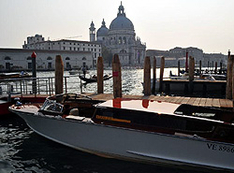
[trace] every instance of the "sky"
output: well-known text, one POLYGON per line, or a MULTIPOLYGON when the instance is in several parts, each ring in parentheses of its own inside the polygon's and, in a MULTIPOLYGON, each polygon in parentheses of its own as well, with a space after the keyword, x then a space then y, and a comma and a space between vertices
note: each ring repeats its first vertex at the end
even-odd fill
MULTIPOLYGON (((126 15, 133 23, 136 35, 140 37, 142 42, 146 44, 147 49, 168 50, 176 47, 180 47, 184 48, 192 46, 201 49, 206 53, 220 53, 227 54, 229 50, 234 53, 234 0, 143 0, 122 0, 126 15)), ((89 29, 91 21, 95 23, 96 30, 101 27, 102 20, 104 19, 108 28, 113 19, 117 17, 118 8, 120 4, 121 0, 0 0, 0 48, 21 48, 28 36, 32 36, 39 34, 46 38, 44 40, 72 39, 85 41, 89 41, 89 29)))

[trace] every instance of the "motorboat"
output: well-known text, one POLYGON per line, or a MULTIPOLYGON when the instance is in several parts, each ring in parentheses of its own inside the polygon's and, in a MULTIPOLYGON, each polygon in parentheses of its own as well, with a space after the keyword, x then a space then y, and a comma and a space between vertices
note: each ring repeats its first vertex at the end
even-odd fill
MULTIPOLYGON (((87 82, 85 83, 90 83, 97 82, 97 76, 95 75, 89 77, 89 78, 82 75, 79 75, 79 77, 81 80, 87 82)), ((112 76, 107 74, 103 76, 103 80, 108 80, 112 78, 112 76)))
POLYGON ((48 139, 79 150, 105 157, 140 162, 165 164, 203 168, 219 170, 225 170, 234 171, 234 112, 227 110, 223 110, 212 108, 194 106, 183 104, 175 104, 153 100, 141 99, 130 99, 118 98, 106 101, 94 100, 89 97, 78 94, 62 94, 53 96, 47 98, 43 105, 33 104, 22 104, 19 102, 9 107, 10 111, 17 114, 24 119, 27 124, 32 130, 48 139))

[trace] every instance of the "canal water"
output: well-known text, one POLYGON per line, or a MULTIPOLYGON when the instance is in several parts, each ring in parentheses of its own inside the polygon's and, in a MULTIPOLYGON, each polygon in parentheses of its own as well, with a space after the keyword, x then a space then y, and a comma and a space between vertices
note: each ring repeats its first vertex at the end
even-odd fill
MULTIPOLYGON (((181 167, 170 167, 163 165, 151 165, 147 164, 130 162, 104 158, 78 151, 54 142, 53 142, 38 135, 30 129, 22 119, 16 115, 13 114, 0 117, 0 173, 202 173, 204 170, 181 169, 181 167)), ((143 70, 123 70, 122 75, 123 94, 142 94, 142 90, 143 70)), ((82 90, 86 92, 96 92, 96 84, 88 84, 82 90)), ((104 89, 105 93, 111 93, 112 89, 112 80, 104 82, 105 86, 104 89)), ((54 72, 40 72, 37 76, 49 76, 54 75, 54 72)), ((108 69, 105 73, 111 73, 108 69)), ((96 72, 90 71, 91 75, 96 72)), ((69 72, 65 72, 65 74, 69 72)))

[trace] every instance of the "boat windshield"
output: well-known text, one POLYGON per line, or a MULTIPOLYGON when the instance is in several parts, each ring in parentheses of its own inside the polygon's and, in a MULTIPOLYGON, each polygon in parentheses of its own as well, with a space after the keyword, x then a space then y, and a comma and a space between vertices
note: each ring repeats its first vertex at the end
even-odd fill
POLYGON ((58 103, 57 104, 55 100, 49 100, 47 99, 44 103, 42 107, 41 106, 40 110, 45 111, 60 113, 62 113, 63 109, 64 109, 62 104, 58 103))

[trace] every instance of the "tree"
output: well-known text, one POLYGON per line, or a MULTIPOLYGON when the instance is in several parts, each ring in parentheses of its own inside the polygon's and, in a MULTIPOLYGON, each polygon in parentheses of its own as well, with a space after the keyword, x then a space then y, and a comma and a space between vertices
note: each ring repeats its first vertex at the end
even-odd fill
POLYGON ((102 54, 104 62, 104 63, 108 63, 109 66, 111 66, 112 59, 113 55, 111 52, 111 50, 104 46, 102 48, 102 54))

